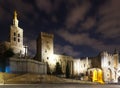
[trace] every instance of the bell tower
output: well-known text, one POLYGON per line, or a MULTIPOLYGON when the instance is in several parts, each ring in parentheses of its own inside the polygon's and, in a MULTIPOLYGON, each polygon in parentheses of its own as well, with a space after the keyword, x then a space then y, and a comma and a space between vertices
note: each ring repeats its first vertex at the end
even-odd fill
POLYGON ((50 34, 42 32, 41 33, 38 38, 37 41, 37 56, 38 60, 44 62, 48 62, 52 59, 53 53, 53 36, 54 38, 53 34, 50 34))
POLYGON ((12 26, 11 24, 10 31, 10 46, 13 50, 14 53, 18 53, 23 54, 25 53, 25 51, 23 43, 23 29, 21 29, 18 25, 19 22, 17 18, 17 13, 18 12, 14 11, 13 24, 12 26))

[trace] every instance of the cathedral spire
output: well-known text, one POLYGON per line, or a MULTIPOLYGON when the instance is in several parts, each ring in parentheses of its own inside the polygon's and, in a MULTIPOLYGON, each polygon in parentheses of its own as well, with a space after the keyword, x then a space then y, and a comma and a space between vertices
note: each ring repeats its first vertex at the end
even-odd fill
POLYGON ((18 24, 17 13, 15 10, 14 13, 13 24, 14 26, 18 27, 18 24))

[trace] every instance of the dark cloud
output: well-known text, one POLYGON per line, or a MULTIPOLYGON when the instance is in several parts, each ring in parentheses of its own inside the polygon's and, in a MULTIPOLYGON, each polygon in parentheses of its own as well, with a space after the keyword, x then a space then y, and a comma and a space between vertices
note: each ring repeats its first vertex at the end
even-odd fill
POLYGON ((90 7, 90 2, 86 1, 85 2, 81 3, 83 4, 77 5, 68 12, 68 15, 65 23, 67 27, 68 28, 75 27, 76 24, 80 21, 84 20, 86 14, 90 7))
POLYGON ((36 11, 35 10, 34 4, 32 3, 28 3, 23 0, 16 0, 18 1, 14 0, 5 0, 7 1, 1 0, 0 7, 0 9, 4 9, 0 12, 4 13, 3 16, 4 14, 3 20, 5 20, 5 15, 7 15, 6 18, 8 15, 9 19, 12 18, 13 14, 13 11, 16 10, 18 14, 18 18, 20 18, 22 20, 26 21, 31 22, 31 20, 38 19, 38 15, 36 11))
POLYGON ((0 0, 0 26, 2 30, 0 31, 0 35, 2 35, 1 39, 2 41, 3 35, 7 36, 9 35, 5 34, 9 29, 10 24, 11 26, 13 15, 13 11, 17 9, 19 22, 20 27, 24 29, 25 44, 29 45, 30 54, 35 54, 36 50, 36 41, 35 43, 36 38, 41 31, 46 32, 51 32, 57 34, 56 39, 58 40, 62 38, 64 43, 64 45, 58 44, 57 45, 55 41, 55 52, 62 53, 62 51, 68 55, 77 56, 81 56, 81 53, 83 53, 83 51, 77 50, 76 51, 74 47, 84 46, 82 47, 85 49, 86 53, 90 53, 87 51, 96 50, 100 51, 102 50, 106 50, 111 51, 115 49, 116 48, 120 49, 120 45, 119 47, 120 41, 120 11, 119 12, 120 5, 120 0, 33 0, 35 1, 29 0, 0 0), (9 28, 6 30, 7 26, 9 28), (89 47, 84 47, 87 46, 89 47), (87 48, 90 47, 92 48, 87 48))
POLYGON ((36 0, 36 4, 40 10, 42 10, 48 13, 49 13, 53 10, 53 6, 50 0, 36 0))
POLYGON ((57 11, 58 10, 60 5, 62 5, 60 4, 66 1, 62 0, 35 0, 36 4, 36 5, 40 11, 43 11, 47 13, 48 14, 52 13, 53 11, 57 11))
POLYGON ((8 11, 6 11, 0 4, 0 21, 5 22, 10 20, 11 16, 8 11))
POLYGON ((99 10, 99 14, 101 17, 100 22, 99 20, 99 25, 97 31, 97 32, 102 34, 104 38, 115 38, 113 39, 118 38, 120 37, 119 33, 120 35, 120 10, 119 12, 120 4, 120 0, 108 0, 110 1, 100 7, 99 10))
POLYGON ((68 42, 74 45, 81 46, 82 45, 86 45, 93 48, 94 49, 99 51, 106 50, 111 51, 115 49, 116 48, 120 49, 120 46, 116 44, 112 45, 113 44, 107 44, 107 45, 102 41, 98 40, 94 38, 91 38, 89 34, 87 33, 76 33, 74 34, 62 29, 63 30, 60 30, 56 33, 68 42))
POLYGON ((87 30, 88 30, 95 26, 96 24, 96 19, 94 18, 89 17, 85 22, 81 23, 81 25, 80 25, 82 29, 87 30))
POLYGON ((36 40, 34 40, 24 37, 24 45, 27 45, 28 47, 28 55, 33 56, 36 54, 36 40))
POLYGON ((55 52, 54 50, 55 54, 62 54, 69 55, 75 57, 80 55, 81 53, 77 51, 75 51, 73 47, 69 45, 62 46, 58 44, 55 44, 55 52))

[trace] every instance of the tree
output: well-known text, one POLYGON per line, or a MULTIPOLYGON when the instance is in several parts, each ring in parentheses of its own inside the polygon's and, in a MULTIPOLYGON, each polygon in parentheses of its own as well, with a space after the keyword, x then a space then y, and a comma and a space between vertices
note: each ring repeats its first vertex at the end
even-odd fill
POLYGON ((48 63, 46 63, 47 65, 47 74, 52 74, 50 72, 50 68, 48 63))
POLYGON ((6 72, 5 71, 6 66, 9 66, 9 58, 13 56, 14 54, 12 49, 10 47, 8 50, 7 48, 1 56, 0 59, 0 66, 2 70, 2 72, 6 72))
POLYGON ((10 48, 4 52, 4 57, 8 57, 6 58, 11 57, 15 54, 14 53, 13 50, 10 48))
POLYGON ((61 75, 63 73, 62 70, 61 66, 58 61, 56 64, 55 71, 56 76, 57 75, 61 75))
POLYGON ((66 70, 66 78, 70 78, 70 68, 68 63, 67 61, 66 70))

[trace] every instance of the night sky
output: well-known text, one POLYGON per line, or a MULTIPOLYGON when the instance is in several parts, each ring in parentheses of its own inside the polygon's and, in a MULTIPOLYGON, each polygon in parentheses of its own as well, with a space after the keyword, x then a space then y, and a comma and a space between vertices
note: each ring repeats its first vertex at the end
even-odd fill
POLYGON ((40 32, 44 32, 53 33, 55 37, 54 38, 54 52, 57 54, 63 54, 72 56, 76 58, 88 56, 95 56, 99 54, 99 52, 106 50, 107 51, 111 53, 115 50, 115 49, 120 50, 120 0, 0 0, 0 41, 6 41, 9 39, 9 35, 10 25, 12 25, 13 17, 13 13, 15 9, 18 13, 19 27, 23 28, 24 32, 24 44, 29 46, 28 51, 29 49, 29 55, 30 55, 34 56, 36 52, 36 39, 40 33, 40 32))

